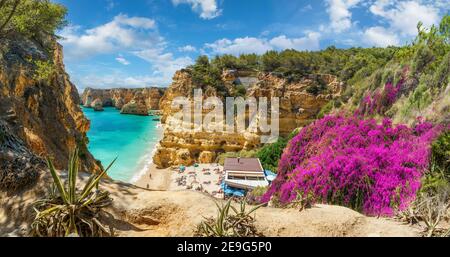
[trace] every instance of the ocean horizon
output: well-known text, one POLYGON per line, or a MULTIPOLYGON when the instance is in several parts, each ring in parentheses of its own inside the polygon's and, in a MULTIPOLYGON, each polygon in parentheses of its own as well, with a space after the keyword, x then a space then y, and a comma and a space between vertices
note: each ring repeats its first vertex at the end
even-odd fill
POLYGON ((91 127, 87 134, 89 141, 88 148, 95 158, 101 161, 102 165, 106 168, 114 158, 119 157, 107 174, 113 179, 132 183, 137 181, 146 171, 152 163, 153 156, 156 150, 156 146, 161 138, 162 134, 162 128, 156 126, 161 122, 153 120, 153 116, 123 115, 119 111, 113 107, 106 107, 102 112, 97 112, 90 108, 82 107, 83 112, 91 122, 91 127))

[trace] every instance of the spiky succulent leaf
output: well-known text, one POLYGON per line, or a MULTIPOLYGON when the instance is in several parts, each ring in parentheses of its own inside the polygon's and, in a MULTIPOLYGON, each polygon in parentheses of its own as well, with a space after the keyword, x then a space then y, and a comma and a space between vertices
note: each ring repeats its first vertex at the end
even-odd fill
POLYGON ((66 204, 70 203, 69 202, 69 200, 63 184, 56 171, 52 162, 48 157, 47 159, 47 164, 53 179, 56 186, 60 194, 60 195, 66 204))

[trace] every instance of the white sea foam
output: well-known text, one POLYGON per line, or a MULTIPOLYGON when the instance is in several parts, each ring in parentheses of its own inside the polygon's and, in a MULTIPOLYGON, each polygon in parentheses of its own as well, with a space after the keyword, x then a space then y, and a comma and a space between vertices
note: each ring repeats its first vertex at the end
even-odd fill
MULTIPOLYGON (((129 182, 133 184, 134 183, 135 183, 145 175, 153 163, 153 157, 155 154, 157 150, 158 141, 154 141, 148 145, 147 149, 149 149, 150 150, 139 159, 137 171, 134 175, 129 182)), ((157 128, 156 132, 160 139, 162 135, 162 127, 157 127, 157 128)))

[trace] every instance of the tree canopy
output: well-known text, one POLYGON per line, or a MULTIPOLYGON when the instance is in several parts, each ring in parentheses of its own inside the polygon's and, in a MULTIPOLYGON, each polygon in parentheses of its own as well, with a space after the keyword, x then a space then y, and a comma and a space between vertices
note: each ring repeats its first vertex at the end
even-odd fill
POLYGON ((67 12, 67 8, 60 4, 54 3, 49 0, 0 0, 0 37, 4 37, 7 33, 15 32, 20 33, 27 37, 34 38, 41 36, 42 34, 47 35, 54 35, 56 31, 66 25, 65 17, 67 12))

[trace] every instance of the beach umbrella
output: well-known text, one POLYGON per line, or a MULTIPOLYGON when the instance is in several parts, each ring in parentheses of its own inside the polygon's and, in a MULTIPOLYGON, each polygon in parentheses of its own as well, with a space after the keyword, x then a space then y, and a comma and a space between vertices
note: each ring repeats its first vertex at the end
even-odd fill
POLYGON ((179 167, 180 171, 184 172, 186 168, 186 167, 182 165, 179 167))

